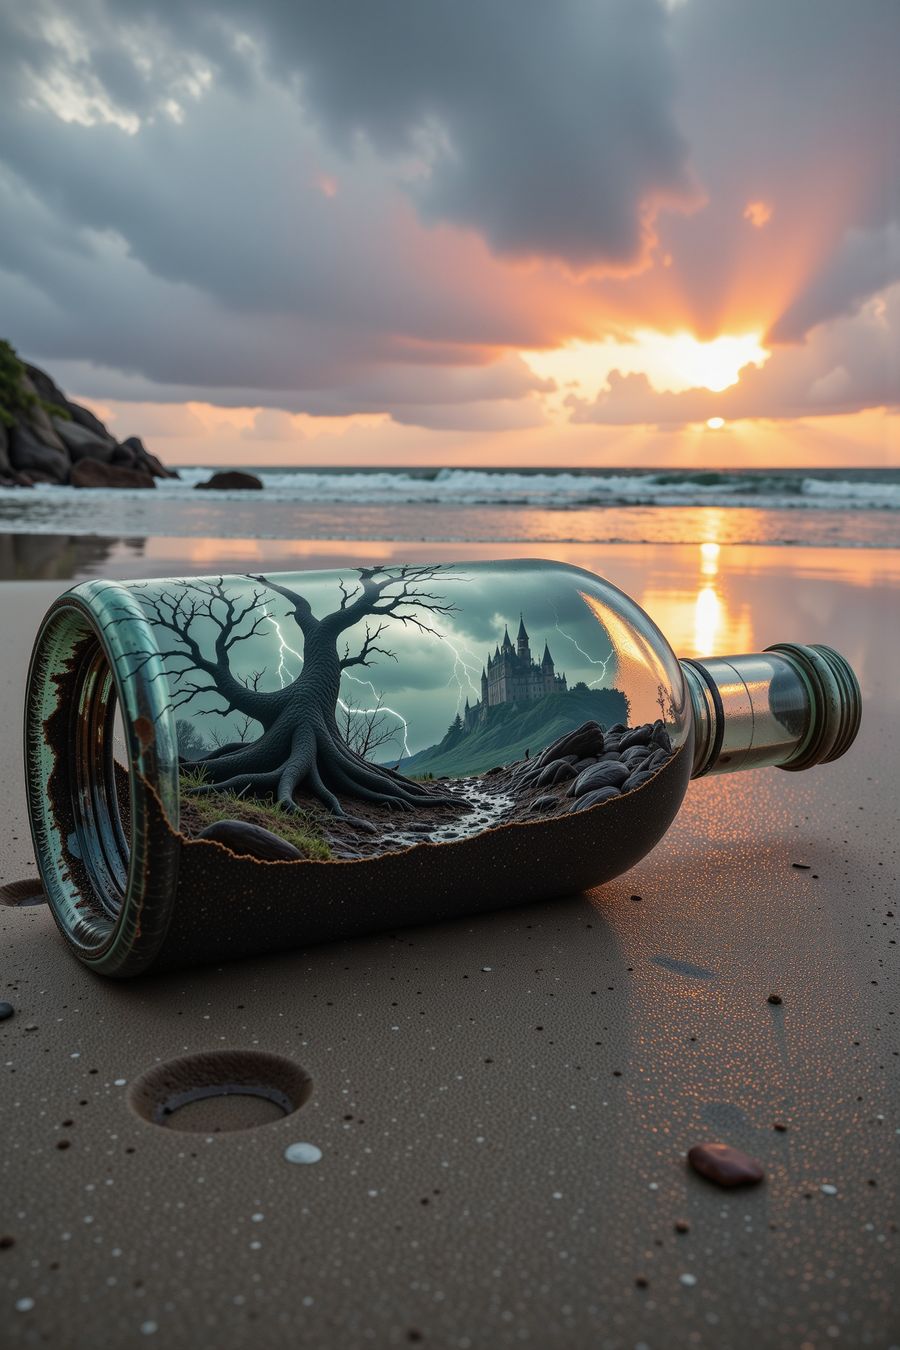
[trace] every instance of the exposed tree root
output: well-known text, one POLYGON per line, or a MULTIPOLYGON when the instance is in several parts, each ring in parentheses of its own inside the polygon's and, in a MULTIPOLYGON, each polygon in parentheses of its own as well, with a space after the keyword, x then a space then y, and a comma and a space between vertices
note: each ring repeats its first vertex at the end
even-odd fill
POLYGON ((307 723, 294 729, 289 745, 277 725, 255 742, 218 748, 205 757, 190 764, 205 773, 205 781, 189 790, 201 796, 224 791, 261 798, 275 798, 287 811, 298 811, 295 793, 302 789, 318 799, 332 814, 370 833, 376 830, 371 823, 346 813, 341 803, 341 796, 376 803, 398 811, 459 804, 458 798, 434 792, 392 770, 370 763, 359 756, 326 726, 307 723))

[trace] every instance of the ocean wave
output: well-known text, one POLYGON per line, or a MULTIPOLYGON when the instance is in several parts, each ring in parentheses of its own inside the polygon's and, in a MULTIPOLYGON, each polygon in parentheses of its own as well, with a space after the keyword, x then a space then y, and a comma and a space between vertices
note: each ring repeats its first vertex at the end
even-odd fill
MULTIPOLYGON (((751 507, 774 509, 806 509, 900 510, 900 481, 811 476, 801 473, 750 473, 719 471, 654 471, 626 473, 488 471, 476 469, 442 469, 433 471, 385 470, 332 472, 325 470, 259 470, 265 494, 304 504, 421 505, 523 507, 563 510, 635 505, 751 507)), ((158 490, 177 497, 209 475, 207 469, 182 470, 182 483, 163 482, 158 490)), ((246 493, 227 491, 208 494, 218 500, 246 500, 246 493)))
POLYGON ((900 470, 775 471, 673 470, 492 470, 460 468, 420 469, 256 469, 263 483, 263 491, 193 491, 197 483, 208 480, 209 467, 182 468, 180 480, 158 480, 154 493, 115 490, 83 490, 42 485, 32 490, 0 489, 0 529, 51 528, 56 520, 62 529, 93 527, 108 534, 111 520, 132 521, 169 515, 168 533, 192 533, 201 519, 239 514, 248 533, 265 535, 268 516, 342 509, 348 514, 415 507, 440 512, 452 534, 451 520, 462 522, 461 511, 489 507, 508 519, 502 530, 514 529, 514 511, 597 512, 596 532, 603 534, 602 513, 613 508, 749 508, 754 510, 851 515, 866 512, 900 512, 900 470))

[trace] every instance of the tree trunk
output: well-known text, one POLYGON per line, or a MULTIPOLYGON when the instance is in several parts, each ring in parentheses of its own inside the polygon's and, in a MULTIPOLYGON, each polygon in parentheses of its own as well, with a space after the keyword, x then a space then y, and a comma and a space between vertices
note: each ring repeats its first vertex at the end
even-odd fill
MULTIPOLYGON (((335 716, 340 690, 342 668, 334 632, 325 620, 306 635, 302 670, 296 680, 282 691, 264 697, 276 700, 277 714, 256 741, 222 752, 215 752, 196 762, 206 770, 206 781, 196 792, 232 791, 259 797, 275 797, 287 810, 297 810, 294 792, 301 786, 317 797, 337 816, 345 816, 338 794, 402 809, 455 802, 454 798, 436 795, 421 785, 363 759, 347 745, 340 733, 335 716)), ((360 827, 374 832, 373 825, 347 816, 360 827)))

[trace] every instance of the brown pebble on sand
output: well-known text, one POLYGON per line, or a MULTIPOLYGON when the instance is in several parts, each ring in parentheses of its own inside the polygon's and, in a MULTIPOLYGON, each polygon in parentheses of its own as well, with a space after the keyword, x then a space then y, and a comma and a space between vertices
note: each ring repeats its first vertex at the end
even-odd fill
POLYGON ((785 1123, 780 1121, 773 1122, 773 1129, 778 1132, 787 1132, 789 1126, 785 1123))
POLYGON ((684 1234, 688 1233, 690 1230, 690 1226, 688 1222, 684 1220, 676 1220, 674 1224, 674 1228, 677 1233, 684 1234))
POLYGON ((767 1000, 769 1004, 773 1005, 778 1006, 782 1004, 782 999, 780 995, 774 993, 769 995, 767 1000))
POLYGON ((635 1285, 639 1288, 644 1289, 648 1287, 649 1283, 648 1279, 643 1276, 637 1276, 635 1279, 635 1285))
POLYGON ((0 1249, 9 1249, 15 1245, 15 1239, 10 1235, 0 1236, 0 1249))
POLYGON ((693 1169, 706 1178, 723 1187, 759 1184, 764 1178, 764 1169, 757 1160, 737 1149, 721 1142, 713 1142, 693 1146, 688 1153, 688 1162, 693 1169))

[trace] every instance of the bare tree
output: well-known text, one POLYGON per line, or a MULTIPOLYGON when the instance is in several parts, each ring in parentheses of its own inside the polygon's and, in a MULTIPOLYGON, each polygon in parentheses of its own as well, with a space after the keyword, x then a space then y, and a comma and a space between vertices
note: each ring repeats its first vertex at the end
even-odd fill
POLYGON ((339 706, 338 722, 343 739, 354 752, 364 759, 370 760, 378 749, 396 740, 400 729, 396 720, 391 720, 391 716, 385 708, 382 695, 378 695, 373 706, 364 708, 353 702, 343 700, 339 706))
POLYGON ((662 722, 670 721, 675 722, 675 710, 670 691, 666 687, 663 683, 659 683, 657 689, 657 697, 656 702, 660 709, 660 714, 662 722))
POLYGON ((191 720, 184 718, 178 718, 175 723, 176 737, 179 754, 183 760, 194 761, 200 758, 209 748, 207 742, 191 720))
MULTIPOLYGON (((320 799, 336 816, 346 816, 338 794, 406 809, 456 801, 439 795, 389 768, 372 764, 342 735, 336 717, 342 672, 373 664, 378 656, 396 661, 396 654, 380 642, 392 622, 440 637, 431 618, 454 613, 457 608, 432 587, 438 579, 453 581, 443 566, 410 566, 357 568, 358 579, 350 587, 340 580, 341 603, 333 612, 317 618, 305 596, 263 576, 250 576, 254 590, 235 594, 222 578, 186 583, 176 591, 149 592, 141 598, 148 620, 171 635, 176 646, 164 654, 173 687, 172 708, 181 707, 202 695, 214 694, 224 706, 201 713, 238 713, 260 725, 262 733, 250 743, 239 740, 212 749, 200 760, 206 771, 206 783, 196 791, 231 790, 260 797, 273 796, 288 809, 295 809, 294 793, 301 787, 320 799), (245 682, 235 676, 229 662, 234 647, 265 631, 272 592, 285 599, 304 640, 302 669, 295 679, 276 691, 259 690, 261 672, 245 682), (344 634, 364 621, 363 635, 355 652, 343 638, 344 634), (197 624, 214 631, 211 654, 200 645, 197 624)), ((374 829, 370 824, 350 817, 360 828, 374 829)))

